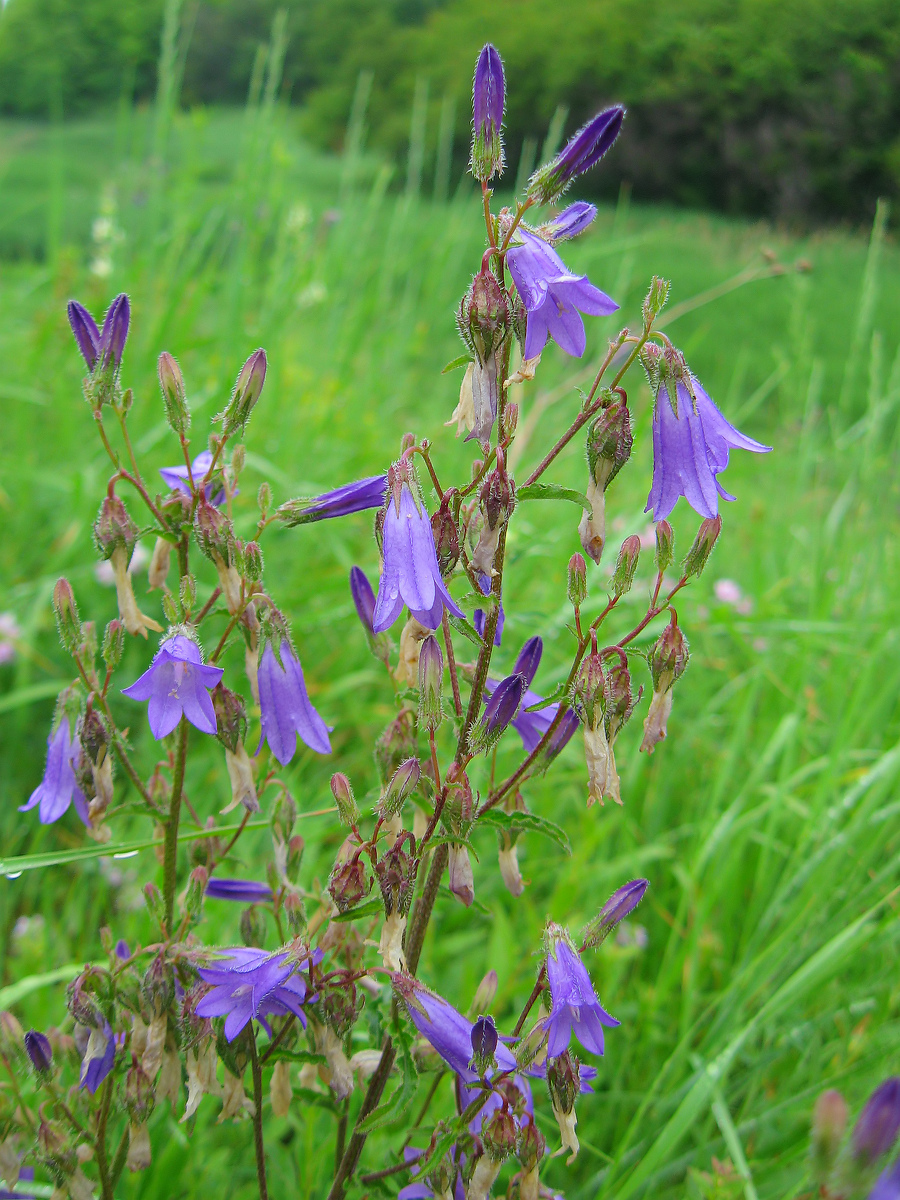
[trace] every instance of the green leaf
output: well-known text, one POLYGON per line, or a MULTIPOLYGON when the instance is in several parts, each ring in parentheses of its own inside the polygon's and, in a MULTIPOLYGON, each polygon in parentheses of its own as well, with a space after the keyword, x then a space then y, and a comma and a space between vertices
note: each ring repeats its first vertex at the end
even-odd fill
POLYGON ((535 483, 516 489, 516 500, 564 500, 582 506, 590 515, 593 506, 584 494, 574 489, 567 488, 554 484, 535 483))
POLYGON ((468 353, 464 353, 447 363, 442 370, 441 375, 446 374, 460 367, 466 366, 472 361, 471 357, 468 353))
POLYGON ((346 912, 332 917, 331 920, 337 922, 349 922, 371 916, 381 912, 383 907, 381 899, 373 898, 351 909, 346 912))
POLYGON ((556 842, 569 856, 572 852, 568 837, 563 829, 548 819, 529 812, 518 812, 510 813, 495 808, 487 810, 478 821, 512 832, 527 832, 538 833, 556 842))
POLYGON ((460 633, 477 646, 481 648, 483 644, 482 640, 478 635, 473 626, 463 619, 458 618, 448 612, 449 623, 460 633))
POLYGON ((565 698, 567 693, 566 683, 560 683, 553 692, 534 704, 527 707, 524 711, 529 713, 539 711, 565 698))
POLYGON ((271 1053, 266 1055, 266 1061, 282 1061, 321 1064, 327 1062, 324 1055, 306 1051, 296 1051, 278 1046, 271 1053))

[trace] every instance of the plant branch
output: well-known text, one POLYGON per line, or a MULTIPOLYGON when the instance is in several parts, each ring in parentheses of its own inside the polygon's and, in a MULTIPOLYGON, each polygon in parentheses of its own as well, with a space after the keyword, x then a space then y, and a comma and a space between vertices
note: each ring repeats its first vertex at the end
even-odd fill
POLYGON ((173 780, 169 814, 165 823, 164 836, 164 884, 163 888, 165 919, 167 933, 170 937, 173 929, 177 858, 177 847, 178 829, 185 771, 188 730, 188 720, 182 715, 178 728, 173 780))
POLYGON ((251 1024, 249 1037, 254 1105, 253 1121, 254 1133, 254 1146, 256 1161, 259 1194, 260 1200, 268 1200, 262 1116, 262 1071, 256 1044, 255 1032, 251 1024))

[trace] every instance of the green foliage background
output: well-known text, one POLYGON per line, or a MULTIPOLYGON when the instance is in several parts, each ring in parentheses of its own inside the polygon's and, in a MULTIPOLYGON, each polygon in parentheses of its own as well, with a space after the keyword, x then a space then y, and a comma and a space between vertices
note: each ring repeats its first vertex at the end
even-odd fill
MULTIPOLYGON (((592 187, 613 199, 622 179, 633 185, 637 197, 789 219, 840 218, 871 220, 877 195, 897 195, 900 184, 900 12, 894 0, 681 0, 676 6, 656 0, 569 0, 562 6, 535 0, 345 0, 183 0, 186 25, 192 32, 183 68, 186 103, 244 102, 259 45, 266 41, 277 9, 287 12, 290 37, 283 80, 284 94, 305 108, 305 133, 321 146, 339 148, 360 73, 373 73, 367 118, 373 144, 401 159, 408 139, 407 115, 417 89, 424 110, 426 163, 438 153, 442 119, 453 130, 456 168, 464 166, 472 62, 486 37, 502 48, 511 85, 507 138, 511 163, 527 167, 560 105, 567 133, 604 103, 623 100, 630 108, 627 133, 592 187)), ((126 95, 150 96, 162 22, 162 0, 9 0, 0 19, 0 111, 20 114, 75 113, 126 95)))

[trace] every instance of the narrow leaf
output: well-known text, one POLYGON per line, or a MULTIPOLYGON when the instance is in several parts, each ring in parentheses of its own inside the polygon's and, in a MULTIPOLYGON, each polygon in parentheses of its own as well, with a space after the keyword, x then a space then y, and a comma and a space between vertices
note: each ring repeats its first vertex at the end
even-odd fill
POLYGON ((530 500, 564 500, 582 506, 588 514, 592 512, 592 506, 586 495, 576 490, 554 484, 536 483, 521 487, 516 490, 516 499, 521 501, 530 500))
POLYGON ((373 898, 345 912, 332 917, 331 920, 337 922, 349 922, 367 917, 372 916, 380 912, 383 906, 381 901, 377 898, 373 898))

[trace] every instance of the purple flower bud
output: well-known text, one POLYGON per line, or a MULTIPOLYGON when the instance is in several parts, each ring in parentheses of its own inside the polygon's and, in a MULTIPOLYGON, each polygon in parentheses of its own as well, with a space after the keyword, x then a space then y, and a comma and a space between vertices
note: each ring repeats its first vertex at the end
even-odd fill
POLYGON ((900 1159, 898 1159, 880 1175, 867 1200, 900 1200, 900 1159))
POLYGON ((418 758, 412 757, 401 763, 393 774, 382 794, 379 807, 379 815, 384 819, 389 819, 399 813, 405 801, 418 785, 421 777, 421 768, 418 758))
POLYGON ((648 881, 644 879, 636 879, 622 886, 610 897, 597 916, 584 930, 584 940, 586 947, 597 947, 625 917, 629 915, 642 900, 648 886, 648 881))
POLYGON ((498 1034, 493 1019, 489 1016, 479 1016, 472 1027, 471 1036, 472 1051, 475 1058, 488 1059, 493 1058, 498 1042, 498 1034))
POLYGON ((525 681, 527 687, 531 685, 540 663, 542 654, 542 639, 538 636, 532 636, 523 646, 517 658, 512 673, 521 676, 525 681))
POLYGON ((352 566, 350 572, 350 585, 353 601, 360 620, 368 634, 374 637, 374 626, 375 594, 367 577, 360 567, 352 566))
POLYGON ((281 506, 277 512, 278 518, 289 527, 334 517, 338 517, 382 506, 387 480, 385 474, 362 479, 342 486, 309 501, 293 500, 281 506))
POLYGON ((98 359, 100 333, 94 319, 84 306, 72 299, 68 304, 67 309, 68 319, 80 351, 85 361, 89 371, 93 371, 98 359))
POLYGON ((52 1048, 48 1038, 42 1033, 32 1030, 25 1034, 24 1041, 26 1051, 38 1075, 49 1074, 52 1066, 52 1048))
POLYGON ((262 903, 271 901, 273 897, 271 888, 260 882, 229 879, 223 879, 214 877, 206 884, 205 893, 207 898, 224 899, 247 904, 262 903))
POLYGON ((265 382, 267 367, 266 351, 258 348, 247 360, 239 373, 231 399, 219 416, 223 421, 223 431, 227 436, 237 429, 243 430, 262 391, 265 382))
POLYGON ((488 42, 482 50, 476 66, 473 87, 473 139, 471 157, 472 172, 477 180, 486 181, 503 168, 503 150, 501 134, 505 102, 505 84, 501 58, 495 47, 488 42))
POLYGON ((107 312, 99 338, 98 349, 99 365, 102 370, 110 368, 118 372, 128 333, 130 320, 130 303, 127 294, 121 293, 112 302, 107 312))
POLYGON ((341 820, 350 827, 355 826, 359 819, 359 814, 350 780, 345 774, 339 772, 332 774, 331 783, 331 788, 341 820))
POLYGON ((527 686, 525 678, 519 674, 513 674, 500 682, 494 689, 485 707, 481 723, 484 737, 491 740, 500 736, 514 718, 518 710, 527 686))
POLYGON ((855 1125, 851 1139, 852 1152, 855 1159, 862 1161, 866 1165, 870 1165, 890 1151, 894 1144, 900 1131, 900 1077, 895 1076, 886 1080, 871 1095, 855 1125))
POLYGON ((541 204, 550 203, 563 193, 572 181, 592 168, 612 146, 620 132, 625 113, 624 107, 617 105, 599 113, 576 133, 552 162, 539 168, 529 182, 529 196, 541 204))
POLYGON ((573 203, 557 215, 541 229, 542 233, 552 244, 575 237, 589 227, 596 217, 598 211, 594 205, 582 201, 573 203))
POLYGON ((123 939, 119 939, 116 944, 115 949, 115 954, 120 960, 124 961, 131 957, 131 952, 128 943, 123 939))

